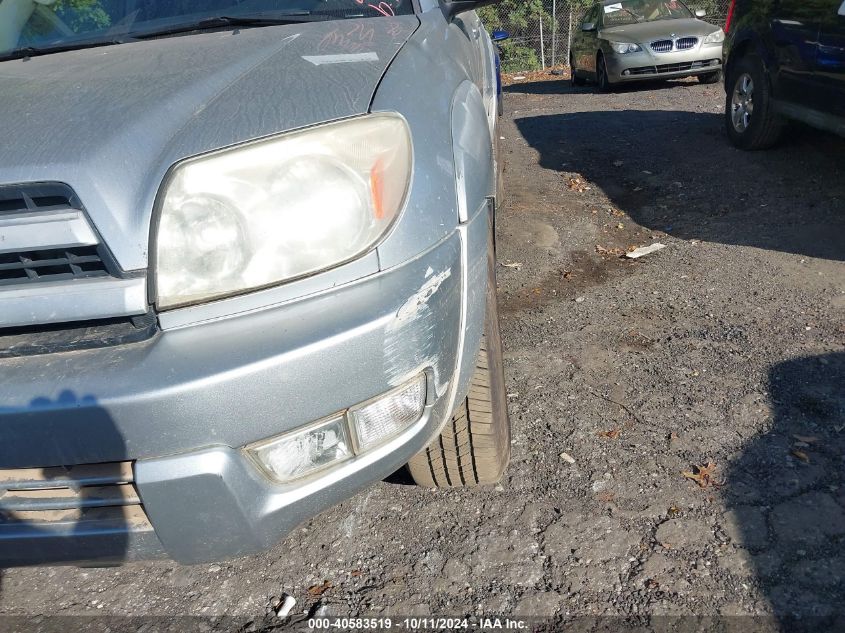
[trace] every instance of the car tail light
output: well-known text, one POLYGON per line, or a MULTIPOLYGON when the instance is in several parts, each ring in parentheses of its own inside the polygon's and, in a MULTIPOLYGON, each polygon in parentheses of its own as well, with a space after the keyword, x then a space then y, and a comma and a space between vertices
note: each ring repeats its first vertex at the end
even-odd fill
POLYGON ((736 0, 731 0, 728 10, 724 30, 726 34, 730 29, 731 24, 736 4, 736 0))

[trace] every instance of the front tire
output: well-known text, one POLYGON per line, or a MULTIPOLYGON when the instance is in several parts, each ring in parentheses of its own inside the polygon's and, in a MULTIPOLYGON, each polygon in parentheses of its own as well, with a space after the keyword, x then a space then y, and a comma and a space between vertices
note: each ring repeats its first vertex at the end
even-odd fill
POLYGON ((584 78, 578 76, 575 65, 573 56, 570 55, 569 63, 570 71, 570 83, 572 87, 580 87, 584 86, 586 82, 584 78))
POLYGON ((488 281, 484 330, 468 394, 461 400, 439 436, 425 449, 410 460, 408 470, 416 483, 428 487, 458 487, 497 483, 501 478, 510 460, 511 427, 508 417, 503 368, 501 340, 496 299, 495 259, 491 241, 488 250, 488 281))
POLYGON ((756 150, 769 148, 776 144, 780 138, 785 126, 785 119, 774 112, 770 86, 762 60, 755 55, 747 55, 737 61, 731 72, 726 91, 725 118, 726 132, 733 145, 744 150, 756 150))
POLYGON ((600 54, 597 58, 596 67, 596 72, 597 90, 601 93, 607 93, 612 91, 612 85, 610 81, 604 56, 600 54))

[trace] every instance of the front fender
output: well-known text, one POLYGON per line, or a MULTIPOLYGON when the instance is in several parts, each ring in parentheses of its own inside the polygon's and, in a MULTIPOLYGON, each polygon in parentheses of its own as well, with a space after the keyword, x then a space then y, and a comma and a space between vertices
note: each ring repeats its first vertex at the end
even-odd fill
POLYGON ((451 131, 456 180, 457 205, 459 222, 466 223, 479 209, 485 203, 486 199, 495 195, 495 185, 492 146, 486 111, 481 93, 471 81, 463 81, 453 95, 451 113, 451 131))

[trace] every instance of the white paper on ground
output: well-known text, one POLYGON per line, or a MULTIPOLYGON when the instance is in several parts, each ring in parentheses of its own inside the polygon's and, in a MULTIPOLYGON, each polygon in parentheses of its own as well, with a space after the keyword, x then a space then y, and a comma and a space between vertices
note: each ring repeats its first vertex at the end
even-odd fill
POLYGON ((626 253, 626 258, 636 259, 655 252, 660 250, 666 247, 663 243, 653 243, 652 245, 640 247, 630 252, 626 253))

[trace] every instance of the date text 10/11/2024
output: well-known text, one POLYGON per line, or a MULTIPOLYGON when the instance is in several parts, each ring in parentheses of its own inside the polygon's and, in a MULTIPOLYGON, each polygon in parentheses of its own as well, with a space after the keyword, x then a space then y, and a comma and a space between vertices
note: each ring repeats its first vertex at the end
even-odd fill
POLYGON ((318 631, 341 630, 436 630, 440 631, 457 630, 475 630, 479 631, 510 630, 526 630, 530 627, 525 620, 519 619, 493 617, 465 618, 408 617, 406 618, 312 618, 307 621, 308 629, 318 631))

